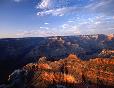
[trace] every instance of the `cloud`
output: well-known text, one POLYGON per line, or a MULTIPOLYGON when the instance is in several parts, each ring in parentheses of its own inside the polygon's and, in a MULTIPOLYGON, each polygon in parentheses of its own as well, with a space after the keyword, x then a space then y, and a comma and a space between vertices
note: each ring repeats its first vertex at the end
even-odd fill
POLYGON ((52 0, 42 0, 37 6, 37 8, 43 9, 47 9, 48 8, 51 1, 52 0))
POLYGON ((45 37, 50 36, 57 35, 56 32, 52 31, 47 30, 49 31, 41 30, 33 30, 29 31, 23 31, 21 32, 16 34, 17 37, 45 37))
POLYGON ((78 10, 77 7, 73 6, 67 6, 69 1, 71 3, 72 0, 71 1, 67 0, 42 0, 39 4, 38 2, 37 9, 40 9, 37 13, 38 16, 53 15, 51 16, 63 16, 65 14, 74 12, 78 10))
POLYGON ((107 0, 99 0, 99 1, 92 3, 84 7, 87 8, 88 8, 92 10, 96 10, 96 9, 104 6, 110 3, 112 1, 110 0, 105 1, 107 0))
POLYGON ((97 16, 93 18, 95 18, 96 19, 90 18, 88 19, 90 20, 85 20, 85 22, 81 22, 83 23, 79 24, 79 26, 78 26, 80 30, 81 28, 80 32, 83 34, 97 34, 101 33, 110 34, 112 32, 113 34, 114 30, 113 31, 114 26, 113 23, 114 25, 114 21, 110 21, 112 20, 112 17, 102 16, 98 16, 100 17, 97 16), (94 19, 92 21, 89 19, 94 19))
POLYGON ((71 12, 69 13, 77 12, 75 11, 80 10, 75 7, 62 7, 64 8, 53 9, 39 12, 36 14, 39 16, 51 15, 56 16, 63 16, 65 14, 71 12))
POLYGON ((48 25, 50 23, 45 23, 43 24, 48 25))
POLYGON ((68 21, 69 23, 73 23, 75 21, 69 20, 68 21))
POLYGON ((89 19, 87 16, 87 18, 79 17, 75 17, 71 19, 68 19, 68 21, 66 21, 63 25, 62 24, 60 29, 63 30, 60 32, 65 32, 63 33, 68 35, 69 34, 73 35, 80 34, 97 34, 101 33, 110 34, 111 32, 114 33, 114 24, 113 26, 114 22, 113 17, 111 16, 99 15, 95 15, 91 17, 89 15, 89 19))
POLYGON ((112 19, 114 19, 114 16, 112 16, 112 19))
POLYGON ((40 27, 40 29, 50 29, 47 27, 40 27))
POLYGON ((59 24, 59 27, 49 28, 48 25, 50 23, 45 22, 44 25, 48 27, 41 27, 40 26, 39 31, 26 32, 23 34, 21 35, 27 35, 42 36, 46 36, 63 35, 70 35, 83 34, 100 33, 109 33, 109 31, 110 31, 114 32, 113 27, 114 29, 114 22, 110 20, 114 19, 114 12, 113 8, 114 6, 114 0, 92 0, 88 3, 84 2, 84 0, 42 0, 41 1, 37 6, 38 11, 37 14, 39 16, 48 16, 46 15, 55 16, 65 16, 63 15, 68 14, 72 15, 73 14, 75 19, 67 19, 69 20, 63 23, 64 24, 59 24), (81 1, 81 4, 79 5, 75 4, 71 5, 68 3, 70 2, 71 3, 77 2, 78 4, 78 1, 81 1), (82 6, 82 1, 85 3, 82 6), (82 19, 80 15, 84 16, 83 17, 82 19), (64 2, 67 1, 68 1, 68 2, 64 2), (91 16, 92 15, 94 16, 91 16), (89 17, 86 17, 87 16, 89 17))
POLYGON ((99 21, 94 23, 95 24, 97 24, 95 25, 102 23, 99 21))
POLYGON ((96 2, 91 3, 86 6, 85 5, 85 9, 89 9, 87 10, 93 13, 101 13, 107 15, 114 15, 114 10, 111 8, 114 8, 114 0, 100 0, 98 1, 96 0, 96 2))
POLYGON ((61 35, 76 35, 79 34, 77 35, 81 34, 80 30, 78 26, 79 25, 73 24, 69 24, 71 23, 67 22, 63 24, 62 24, 59 29, 60 29, 60 32, 64 34, 61 35))
POLYGON ((110 17, 101 15, 97 16, 99 15, 92 17, 87 18, 89 19, 84 18, 86 19, 83 19, 83 21, 79 21, 83 18, 76 17, 78 18, 70 19, 67 20, 67 21, 60 25, 56 27, 48 27, 42 26, 39 28, 37 29, 39 30, 26 31, 18 33, 17 36, 25 37, 29 37, 27 36, 32 37, 30 36, 35 37, 40 37, 55 36, 66 36, 73 35, 88 34, 97 34, 102 33, 109 34, 114 32, 114 22, 112 18, 113 17, 110 17))
POLYGON ((14 0, 14 2, 19 2, 23 0, 21 0, 14 0))
POLYGON ((89 3, 85 2, 84 6, 83 4, 77 5, 77 3, 82 3, 82 1, 80 0, 42 0, 39 4, 38 2, 37 9, 41 9, 40 12, 37 13, 38 16, 52 15, 53 16, 63 16, 63 15, 68 13, 71 14, 72 12, 76 12, 77 15, 79 12, 97 13, 100 13, 98 14, 102 13, 106 15, 111 15, 113 14, 114 16, 114 10, 111 8, 114 8, 114 0, 88 0, 89 3), (72 4, 73 3, 75 4, 72 4))

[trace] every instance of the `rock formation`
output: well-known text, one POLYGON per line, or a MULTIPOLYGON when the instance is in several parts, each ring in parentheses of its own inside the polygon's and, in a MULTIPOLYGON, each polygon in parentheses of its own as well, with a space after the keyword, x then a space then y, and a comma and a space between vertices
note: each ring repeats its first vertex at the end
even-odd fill
MULTIPOLYGON (((87 61, 84 61, 80 59, 76 56, 72 54, 70 54, 67 58, 58 60, 59 61, 48 61, 43 58, 42 58, 36 63, 32 63, 28 64, 21 69, 19 70, 14 71, 9 77, 9 84, 5 87, 0 87, 1 88, 59 88, 59 86, 63 86, 66 88, 103 88, 113 88, 114 86, 114 58, 110 59, 106 58, 99 58, 91 59, 87 61)), ((5 86, 6 85, 3 85, 1 86, 5 86)))

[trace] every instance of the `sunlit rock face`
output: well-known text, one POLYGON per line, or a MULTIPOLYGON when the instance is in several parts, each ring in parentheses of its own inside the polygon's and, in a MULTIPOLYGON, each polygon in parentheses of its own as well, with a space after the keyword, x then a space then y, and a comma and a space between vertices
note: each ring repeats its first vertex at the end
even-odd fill
POLYGON ((104 58, 102 57, 107 58, 109 57, 112 58, 114 57, 114 50, 103 49, 99 54, 98 56, 104 58))
POLYGON ((108 40, 110 40, 114 39, 114 34, 111 34, 107 36, 108 38, 108 40))
POLYGON ((114 58, 110 59, 106 58, 99 58, 91 59, 87 61, 84 61, 80 59, 76 56, 74 54, 70 54, 67 58, 58 60, 59 61, 47 61, 47 59, 45 58, 40 58, 38 62, 34 63, 26 64, 28 65, 24 66, 21 70, 15 70, 9 77, 9 84, 7 85, 1 85, 4 86, 8 86, 6 87, 0 87, 1 88, 38 88, 52 88, 62 86, 66 88, 87 88, 85 87, 94 88, 101 88, 101 86, 104 88, 113 88, 114 84, 114 58))

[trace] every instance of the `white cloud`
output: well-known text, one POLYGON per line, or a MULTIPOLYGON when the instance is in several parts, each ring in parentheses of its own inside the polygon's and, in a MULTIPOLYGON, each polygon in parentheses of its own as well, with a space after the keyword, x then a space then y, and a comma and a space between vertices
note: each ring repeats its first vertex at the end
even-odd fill
POLYGON ((112 16, 112 19, 114 19, 114 16, 112 16))
POLYGON ((63 24, 61 27, 64 29, 69 27, 69 24, 63 24))
POLYGON ((62 35, 74 35, 81 34, 80 30, 78 26, 79 25, 74 24, 71 24, 67 22, 66 23, 60 26, 60 30, 61 28, 60 32, 65 34, 62 35))
POLYGON ((94 23, 95 24, 97 24, 95 25, 102 23, 99 21, 94 23))
POLYGON ((89 4, 84 7, 85 8, 91 10, 98 10, 98 8, 104 7, 112 1, 113 0, 99 0, 99 1, 92 3, 89 4))
POLYGON ((43 24, 48 25, 50 23, 45 23, 43 24))
POLYGON ((47 9, 49 5, 51 0, 42 0, 40 4, 38 4, 37 8, 43 9, 47 9))
POLYGON ((75 21, 70 20, 67 22, 72 23, 75 21))
POLYGON ((114 2, 114 0, 98 0, 98 1, 91 3, 85 6, 84 9, 85 9, 90 12, 95 13, 99 13, 100 14, 101 13, 105 15, 113 15, 114 14, 114 10, 111 8, 114 8, 114 4, 113 6, 114 2))
POLYGON ((50 29, 47 27, 40 27, 40 29, 50 29))
POLYGON ((23 0, 21 0, 14 0, 14 2, 19 2, 23 0))
POLYGON ((64 7, 62 8, 55 9, 47 10, 45 12, 45 10, 37 13, 38 16, 53 15, 54 16, 62 16, 66 13, 70 13, 68 12, 72 13, 78 10, 76 7, 64 7))
POLYGON ((38 11, 37 15, 42 16, 47 15, 60 16, 62 15, 65 10, 65 8, 62 8, 58 9, 53 9, 45 11, 39 12, 38 11))
POLYGON ((53 0, 42 0, 40 4, 39 2, 37 6, 38 9, 42 9, 41 11, 36 14, 39 16, 51 15, 56 16, 62 16, 67 13, 78 12, 84 12, 82 11, 86 12, 93 13, 99 12, 97 13, 112 14, 114 13, 114 10, 110 10, 114 7, 113 2, 114 4, 114 0, 90 0, 90 3, 85 5, 80 6, 80 7, 76 5, 72 6, 68 5, 68 3, 70 3, 74 1, 75 0, 67 0, 69 1, 65 0, 59 0, 61 1, 53 0))
POLYGON ((30 31, 23 31, 19 33, 16 34, 17 37, 45 37, 50 36, 57 35, 56 32, 52 31, 38 30, 32 30, 30 31))

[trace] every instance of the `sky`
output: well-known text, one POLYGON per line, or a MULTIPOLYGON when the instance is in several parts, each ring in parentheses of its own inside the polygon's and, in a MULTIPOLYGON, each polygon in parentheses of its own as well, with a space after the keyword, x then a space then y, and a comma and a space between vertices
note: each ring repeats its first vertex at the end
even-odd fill
POLYGON ((114 0, 0 0, 0 38, 19 37, 37 37, 56 36, 62 36, 79 35, 84 34, 82 35, 93 34, 113 34, 114 32, 114 0))

